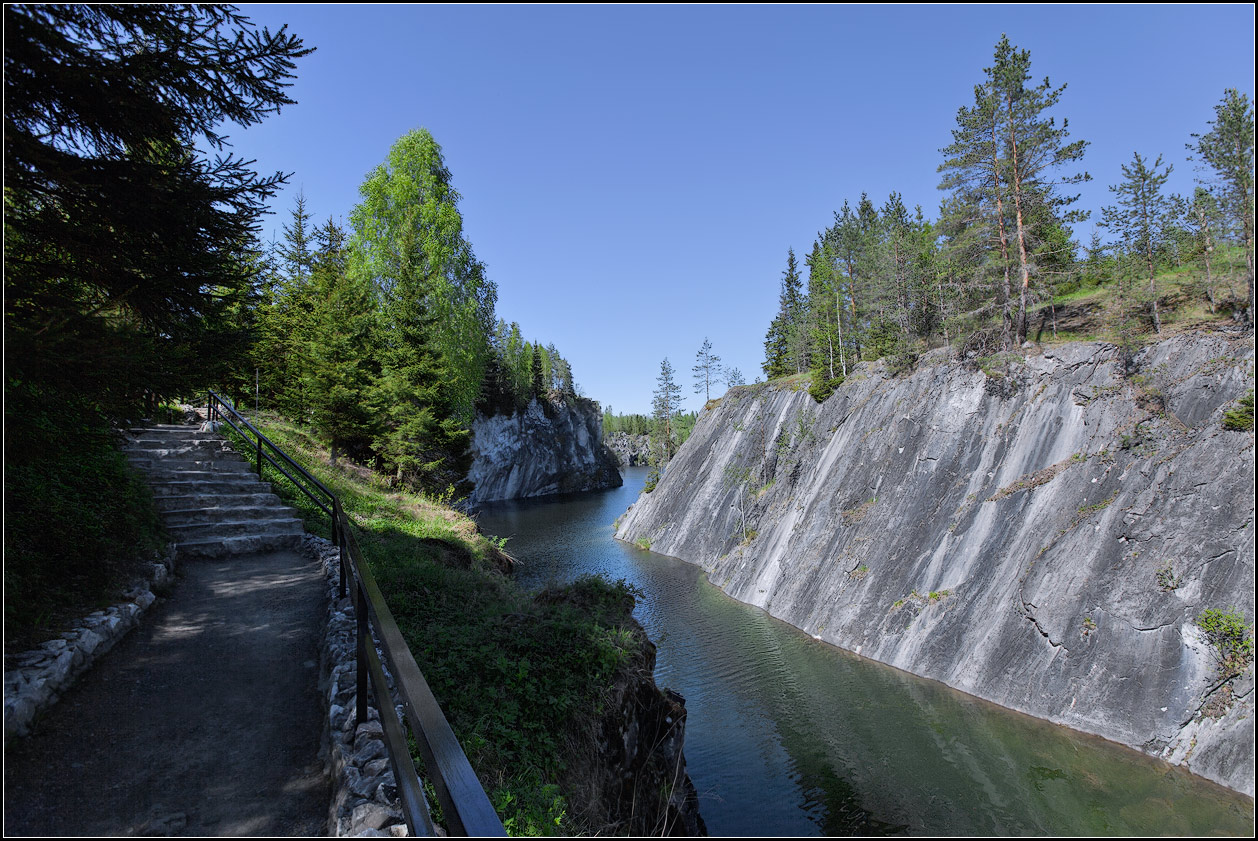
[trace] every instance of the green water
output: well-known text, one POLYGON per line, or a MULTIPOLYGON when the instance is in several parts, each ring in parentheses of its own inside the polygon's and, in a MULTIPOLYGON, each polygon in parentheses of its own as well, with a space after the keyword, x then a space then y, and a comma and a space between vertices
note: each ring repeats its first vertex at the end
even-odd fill
POLYGON ((523 563, 516 577, 530 587, 594 572, 630 581, 645 593, 635 614, 658 646, 656 681, 686 696, 688 710, 685 755, 711 835, 975 834, 980 835, 1254 835, 1254 801, 1140 753, 1022 715, 826 645, 752 607, 736 602, 707 582, 698 567, 613 540, 611 524, 638 496, 645 473, 631 468, 623 488, 609 492, 493 506, 478 515, 483 531, 511 538, 508 547, 523 563))

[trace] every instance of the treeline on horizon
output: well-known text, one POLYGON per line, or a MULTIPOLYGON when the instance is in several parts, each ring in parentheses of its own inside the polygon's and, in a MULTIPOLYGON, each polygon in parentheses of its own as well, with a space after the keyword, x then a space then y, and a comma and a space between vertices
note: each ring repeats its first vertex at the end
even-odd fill
POLYGON ((1074 240, 1073 226, 1086 220, 1091 212, 1074 207, 1079 197, 1064 190, 1092 177, 1080 168, 1088 142, 1069 139, 1068 121, 1053 116, 1066 87, 1031 83, 1030 55, 1002 37, 971 103, 959 108, 952 143, 942 150, 940 189, 946 193, 935 219, 928 219, 919 205, 910 211, 895 191, 879 206, 864 193, 854 206, 847 200, 814 242, 801 267, 791 248, 780 286, 779 308, 765 335, 763 371, 768 378, 809 374, 813 397, 824 401, 858 361, 888 358, 894 372, 908 371, 925 348, 951 343, 980 355, 1010 350, 1026 341, 1035 309, 1086 284, 1110 283, 1114 295, 1110 324, 1124 346, 1133 346, 1140 335, 1162 331, 1157 275, 1163 268, 1197 261, 1201 269, 1195 291, 1213 312, 1228 304, 1253 327, 1254 110, 1246 95, 1226 90, 1205 133, 1185 136, 1202 182, 1191 197, 1166 194, 1162 189, 1173 166, 1137 153, 1110 188, 1116 203, 1102 209, 1100 225, 1114 240, 1104 246, 1098 231, 1085 248, 1074 240), (1222 243, 1235 243, 1243 251, 1248 294, 1246 301, 1220 301, 1217 256, 1222 243))

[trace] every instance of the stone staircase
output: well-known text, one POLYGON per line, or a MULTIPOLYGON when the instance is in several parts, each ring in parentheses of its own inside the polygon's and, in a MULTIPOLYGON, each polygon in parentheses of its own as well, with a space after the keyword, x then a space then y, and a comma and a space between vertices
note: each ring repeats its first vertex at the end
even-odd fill
POLYGON ((233 451, 223 436, 196 425, 158 424, 132 430, 124 449, 129 461, 146 475, 166 529, 181 558, 231 555, 299 548, 304 531, 302 521, 271 490, 270 484, 259 480, 251 464, 233 451))

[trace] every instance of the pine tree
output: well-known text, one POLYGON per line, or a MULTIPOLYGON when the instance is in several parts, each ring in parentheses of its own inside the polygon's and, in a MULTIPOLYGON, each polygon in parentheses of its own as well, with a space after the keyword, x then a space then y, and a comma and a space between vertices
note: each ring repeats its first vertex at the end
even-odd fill
POLYGON ((674 370, 666 357, 661 364, 652 406, 654 423, 652 450, 661 473, 673 456, 674 448, 675 424, 681 410, 681 387, 674 381, 674 370))
POLYGON ((1195 189, 1192 201, 1186 208, 1185 219, 1194 241, 1195 250, 1201 257, 1205 272, 1203 287, 1210 304, 1212 315, 1217 309, 1212 260, 1215 242, 1221 219, 1221 211, 1213 195, 1205 188, 1199 186, 1195 189))
POLYGON ((721 369, 720 364, 721 358, 713 352, 710 340, 706 336, 703 343, 696 356, 696 363, 692 370, 695 378, 695 393, 703 393, 705 402, 710 401, 712 387, 720 378, 721 369))
POLYGON ((1219 204, 1234 223, 1240 235, 1247 266, 1248 299, 1246 317, 1251 327, 1254 322, 1255 292, 1254 288, 1255 184, 1255 118, 1254 109, 1247 96, 1229 88, 1215 108, 1215 120, 1210 123, 1212 130, 1204 135, 1191 135, 1197 140, 1187 146, 1194 156, 1212 169, 1217 183, 1219 204))
POLYGON ((952 144, 942 150, 946 157, 939 171, 946 173, 939 187, 951 191, 949 230, 954 241, 966 244, 974 239, 963 236, 964 224, 982 226, 979 237, 998 246, 1004 282, 998 287, 996 305, 1002 316, 1002 342, 1006 348, 1025 341, 1032 284, 1039 270, 1034 260, 1038 238, 1051 227, 1049 220, 1071 223, 1086 219, 1086 212, 1065 210, 1079 197, 1059 194, 1057 186, 1091 180, 1086 171, 1056 179, 1054 173, 1081 160, 1087 144, 1084 140, 1067 143, 1069 125, 1064 119, 1060 127, 1045 113, 1056 106, 1066 87, 1053 88, 1046 77, 1041 85, 1029 88, 1030 58, 1028 50, 1016 50, 1004 35, 996 47, 993 66, 985 69, 986 81, 975 87, 975 105, 959 109, 952 144), (1018 269, 1017 316, 1012 315, 1014 266, 1018 269))
POLYGON ((1174 220, 1173 204, 1160 192, 1174 167, 1168 164, 1161 172, 1162 159, 1160 155, 1150 168, 1139 154, 1135 153, 1131 165, 1122 165, 1123 183, 1109 187, 1117 197, 1118 205, 1103 208, 1102 226, 1119 235, 1128 253, 1142 261, 1147 273, 1151 311, 1155 332, 1160 333, 1160 320, 1157 301, 1155 254, 1160 248, 1168 227, 1174 220))

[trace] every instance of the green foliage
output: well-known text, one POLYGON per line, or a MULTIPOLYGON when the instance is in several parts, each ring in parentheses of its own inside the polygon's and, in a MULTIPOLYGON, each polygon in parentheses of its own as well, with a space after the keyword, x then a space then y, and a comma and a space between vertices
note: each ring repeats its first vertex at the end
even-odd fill
POLYGON ((172 397, 214 383, 243 358, 247 335, 238 318, 258 270, 249 253, 258 218, 284 176, 259 177, 239 158, 210 159, 197 145, 221 152, 225 144, 215 129, 224 120, 249 126, 292 101, 285 93, 296 59, 310 53, 294 35, 259 31, 231 7, 144 5, 34 5, 5 6, 4 139, 5 359, 7 372, 17 380, 84 396, 115 417, 133 410, 148 392, 172 397))
MULTIPOLYGON (((642 666, 645 639, 630 616, 640 592, 630 584, 590 576, 531 596, 497 571, 494 556, 502 541, 479 535, 474 522, 426 495, 392 491, 386 478, 332 468, 310 432, 265 414, 260 429, 339 495, 349 517, 361 527, 359 544, 419 665, 506 827, 518 834, 564 835, 592 833, 575 815, 572 792, 583 790, 582 761, 595 755, 602 709, 612 684, 642 666)), ((309 530, 326 532, 327 517, 287 484, 276 483, 281 496, 301 511, 309 530)))
POLYGON ((1213 171, 1214 188, 1221 208, 1230 224, 1239 236, 1245 252, 1248 289, 1246 312, 1248 321, 1253 322, 1254 293, 1255 177, 1255 111, 1247 96, 1234 89, 1227 89, 1215 109, 1215 119, 1209 123, 1212 130, 1203 135, 1192 134, 1196 143, 1188 143, 1188 149, 1213 171))
POLYGON ((1222 424, 1224 429, 1235 431, 1252 431, 1254 427, 1254 404, 1255 392, 1251 388, 1246 394, 1237 400, 1237 405, 1225 411, 1222 424))
POLYGON ((1249 626, 1245 623, 1244 618, 1233 609, 1225 611, 1213 607, 1202 612, 1197 618, 1197 624, 1205 634, 1208 642, 1213 648, 1221 676, 1226 677, 1238 674, 1254 659, 1254 640, 1249 626))
POLYGON ((11 383, 6 402, 4 547, 5 635, 10 639, 46 622, 58 614, 96 608, 98 600, 116 597, 135 570, 136 561, 152 557, 165 543, 147 484, 126 463, 108 421, 81 398, 38 390, 32 386, 11 383))
POLYGON ((827 377, 824 369, 814 367, 809 389, 809 393, 818 403, 822 403, 832 395, 843 382, 845 378, 841 376, 832 378, 827 377))
POLYGON ((360 189, 362 200, 352 211, 347 271, 353 284, 372 287, 379 306, 376 348, 380 370, 371 400, 382 423, 374 445, 396 469, 397 479, 430 490, 462 485, 470 463, 468 430, 487 368, 496 289, 464 237, 458 194, 453 187, 439 147, 429 132, 421 129, 404 134, 390 150, 387 161, 370 173, 360 189))
POLYGON ((1169 592, 1178 588, 1182 582, 1182 576, 1175 575, 1171 562, 1167 561, 1164 566, 1157 568, 1155 577, 1159 588, 1165 592, 1169 592))

